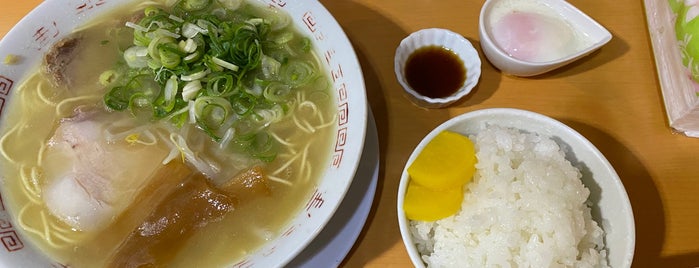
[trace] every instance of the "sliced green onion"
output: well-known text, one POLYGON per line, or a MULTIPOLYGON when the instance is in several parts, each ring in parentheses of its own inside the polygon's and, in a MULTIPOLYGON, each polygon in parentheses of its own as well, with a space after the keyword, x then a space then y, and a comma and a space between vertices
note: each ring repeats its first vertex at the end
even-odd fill
POLYGON ((212 57, 212 61, 216 64, 222 67, 233 71, 237 71, 239 68, 237 65, 227 62, 221 59, 216 57, 212 57))
POLYGON ((139 93, 132 95, 130 99, 130 103, 129 107, 133 110, 133 108, 141 108, 149 106, 151 102, 150 101, 144 93, 139 93))
POLYGON ((154 80, 159 82, 162 83, 166 83, 169 78, 173 75, 174 75, 174 72, 161 66, 161 67, 156 70, 158 71, 155 71, 155 76, 154 80))
POLYGON ((242 116, 250 114, 253 110, 256 104, 256 98, 248 94, 242 93, 238 96, 230 99, 232 108, 235 113, 242 116))
MULTIPOLYGON (((127 23, 119 29, 133 29, 133 45, 124 50, 124 60, 114 69, 116 73, 103 73, 99 81, 104 85, 116 84, 104 97, 104 104, 111 110, 129 110, 133 114, 150 115, 153 120, 164 120, 178 127, 187 124, 194 124, 223 148, 239 150, 264 161, 271 161, 276 155, 275 140, 266 131, 271 124, 280 120, 296 105, 295 91, 298 86, 316 87, 320 72, 314 63, 296 63, 298 58, 311 49, 310 39, 297 36, 287 31, 277 31, 290 25, 291 18, 278 11, 246 9, 237 13, 232 11, 243 6, 243 0, 195 0, 164 0, 171 2, 172 14, 158 7, 149 7, 143 12, 147 15, 137 23, 127 23), (265 15, 256 16, 260 11, 265 15)), ((327 85, 317 85, 327 89, 327 85)))
POLYGON ((312 43, 310 39, 308 38, 303 38, 302 45, 302 51, 306 52, 306 53, 310 52, 310 51, 312 47, 312 43))
POLYGON ((122 86, 118 86, 113 88, 105 95, 103 99, 106 106, 111 109, 117 111, 122 111, 128 108, 129 103, 130 95, 126 87, 122 86))
POLYGON ((132 22, 128 21, 125 24, 126 27, 132 28, 137 31, 145 32, 149 32, 149 29, 147 28, 132 22))
POLYGON ((202 19, 200 19, 196 21, 196 26, 197 26, 205 31, 206 32, 202 32, 202 34, 207 34, 207 35, 216 33, 209 30, 210 29, 217 29, 217 25, 214 23, 210 21, 202 19))
POLYGON ((195 102, 191 100, 189 101, 188 102, 188 108, 189 122, 190 124, 194 124, 196 123, 196 119, 195 104, 194 106, 195 102))
POLYGON ((273 39, 276 44, 280 45, 285 44, 292 40, 294 36, 293 33, 289 32, 282 32, 273 39))
POLYGON ((227 12, 226 11, 225 9, 221 8, 217 8, 212 10, 211 9, 211 14, 218 17, 225 17, 227 12))
POLYGON ((207 83, 207 91, 208 95, 213 96, 218 96, 227 97, 229 93, 233 91, 234 84, 234 80, 232 76, 227 74, 220 73, 212 76, 207 83))
POLYGON ((227 147, 235 135, 235 129, 233 128, 229 128, 225 133, 223 136, 219 145, 220 148, 222 149, 227 147))
POLYGON ((172 43, 167 43, 169 44, 161 45, 158 49, 158 54, 160 57, 160 61, 163 66, 167 68, 173 69, 177 67, 180 63, 182 59, 180 53, 176 45, 172 43))
POLYGON ((258 119, 257 121, 262 124, 266 127, 270 125, 272 123, 278 122, 283 118, 285 114, 284 109, 280 106, 282 105, 274 105, 273 107, 269 109, 259 110, 254 113, 258 115, 259 115, 258 119))
POLYGON ((219 3, 225 8, 231 11, 233 11, 237 9, 241 6, 242 0, 218 0, 219 3))
POLYGON ((141 111, 151 106, 150 98, 144 93, 141 92, 133 94, 129 100, 129 111, 135 116, 141 111))
POLYGON ((182 29, 182 35, 187 38, 193 38, 198 34, 208 34, 208 30, 197 25, 192 23, 187 22, 183 24, 182 29))
POLYGON ((144 15, 147 17, 154 16, 161 12, 161 10, 155 7, 146 7, 144 10, 144 15))
POLYGON ((184 21, 185 20, 181 18, 172 14, 171 14, 167 17, 174 21, 178 22, 179 23, 183 23, 184 21))
POLYGON ((160 35, 165 36, 171 37, 177 39, 181 37, 182 36, 178 34, 162 28, 160 28, 155 31, 155 32, 160 35))
POLYGON ((172 75, 165 83, 165 87, 161 95, 152 103, 153 109, 153 114, 155 118, 165 118, 174 110, 177 103, 177 92, 179 89, 179 83, 176 76, 172 75))
POLYGON ((151 29, 155 27, 155 28, 160 29, 162 29, 167 28, 165 23, 161 21, 155 20, 153 20, 148 23, 147 31, 151 31, 151 29))
POLYGON ((263 95, 263 93, 264 89, 258 84, 254 84, 253 86, 249 88, 245 88, 245 92, 254 97, 258 97, 263 95))
POLYGON ((196 51, 198 46, 194 40, 190 38, 189 38, 186 40, 180 41, 180 47, 182 50, 183 51, 187 53, 192 53, 196 51))
POLYGON ((170 79, 166 82, 164 90, 164 98, 166 103, 173 102, 174 104, 175 97, 177 93, 179 88, 178 86, 178 82, 177 77, 173 75, 170 79))
POLYGON ((189 11, 197 11, 202 10, 206 8, 211 4, 211 0, 182 0, 179 4, 184 10, 189 11))
POLYGON ((312 78, 316 75, 314 67, 307 63, 302 61, 294 60, 296 61, 291 61, 286 65, 282 67, 282 76, 284 77, 284 81, 288 83, 293 86, 300 86, 310 82, 312 78))
POLYGON ((283 101, 288 98, 291 91, 291 87, 289 85, 277 82, 272 82, 265 88, 263 92, 263 96, 268 100, 274 102, 279 102, 283 101))
POLYGON ((261 59, 261 65, 260 65, 263 76, 267 79, 270 79, 275 77, 278 76, 280 70, 282 65, 280 62, 273 58, 265 55, 263 55, 261 59))
POLYGON ((187 75, 183 75, 179 78, 183 81, 191 81, 198 80, 203 78, 211 72, 207 69, 204 69, 187 75))
POLYGON ((259 132, 255 137, 253 144, 252 142, 252 147, 250 147, 249 151, 251 155, 260 159, 266 162, 270 162, 274 160, 277 154, 274 148, 275 143, 273 138, 266 132, 259 132))
POLYGON ((266 9, 265 8, 264 13, 265 14, 260 17, 264 17, 266 22, 268 22, 271 27, 272 32, 273 31, 277 31, 282 29, 288 26, 291 22, 291 18, 283 13, 275 9, 266 9))
POLYGON ((261 18, 253 18, 246 21, 246 22, 252 25, 255 25, 256 26, 261 24, 265 21, 261 18))
POLYGON ((119 77, 119 73, 118 73, 114 70, 108 70, 100 74, 99 79, 99 83, 104 86, 110 85, 111 84, 119 77))
POLYGON ((194 110, 197 122, 213 138, 219 139, 218 136, 214 132, 222 126, 232 111, 231 104, 226 99, 219 97, 215 97, 201 96, 194 101, 194 110))
POLYGON ((149 79, 147 75, 138 74, 129 80, 129 81, 126 85, 113 87, 104 97, 104 102, 107 107, 113 110, 120 111, 124 110, 130 107, 133 101, 134 95, 147 96, 153 96, 155 92, 153 81, 149 79))
POLYGON ((188 63, 194 62, 195 61, 199 58, 200 54, 199 52, 194 52, 184 57, 183 60, 188 63))
POLYGON ((133 30, 134 35, 133 42, 136 46, 148 47, 153 38, 151 33, 147 33, 143 31, 137 30, 133 30))
POLYGON ((202 88, 202 86, 200 80, 195 80, 188 83, 183 87, 182 96, 183 100, 188 101, 193 100, 202 88))
POLYGON ((245 135, 239 135, 235 142, 236 145, 239 149, 247 152, 251 155, 266 162, 272 162, 276 157, 276 150, 273 150, 274 144, 273 139, 268 133, 264 132, 260 132, 255 134, 245 135))
POLYGON ((159 36, 157 37, 156 37, 149 43, 148 48, 148 53, 152 59, 159 60, 160 58, 159 49, 161 45, 169 43, 175 43, 176 41, 174 38, 165 36, 159 36))

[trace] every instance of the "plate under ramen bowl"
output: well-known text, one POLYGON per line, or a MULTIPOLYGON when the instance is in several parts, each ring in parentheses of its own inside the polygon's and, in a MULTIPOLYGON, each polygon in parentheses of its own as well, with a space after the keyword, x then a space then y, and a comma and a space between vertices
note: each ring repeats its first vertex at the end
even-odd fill
MULTIPOLYGON (((243 259, 231 260, 227 266, 238 267, 281 267, 291 260, 307 246, 325 226, 343 199, 352 181, 359 163, 364 143, 367 121, 367 106, 363 76, 356 55, 347 37, 333 16, 317 1, 252 0, 252 2, 289 13, 298 31, 310 38, 331 82, 331 97, 338 101, 333 111, 337 123, 328 150, 329 158, 319 181, 300 207, 298 214, 292 217, 286 226, 257 250, 246 255, 243 259)), ((131 1, 104 0, 91 1, 48 0, 43 2, 17 24, 0 42, 0 57, 4 58, 8 55, 15 55, 15 64, 0 64, 0 113, 3 117, 1 121, 6 123, 7 105, 22 100, 14 96, 18 87, 38 65, 49 47, 81 25, 131 1)), ((27 237, 13 215, 17 212, 1 206, 0 214, 0 266, 15 267, 57 267, 62 266, 38 250, 27 237)))
POLYGON ((573 129, 558 121, 544 115, 524 110, 505 108, 493 108, 468 112, 457 116, 443 123, 430 132, 416 147, 407 162, 400 179, 397 202, 398 219, 400 231, 405 246, 413 263, 417 267, 426 267, 416 246, 416 240, 410 232, 410 221, 405 215, 403 208, 407 188, 410 178, 407 169, 417 156, 434 137, 441 132, 447 130, 469 136, 478 133, 484 129, 487 125, 518 129, 526 133, 535 133, 553 139, 565 153, 565 158, 582 173, 582 182, 590 191, 589 201, 591 205, 592 218, 601 226, 605 233, 604 239, 608 256, 608 264, 612 267, 630 267, 633 258, 635 246, 635 224, 632 210, 627 193, 618 175, 609 162, 595 146, 583 136, 573 129))

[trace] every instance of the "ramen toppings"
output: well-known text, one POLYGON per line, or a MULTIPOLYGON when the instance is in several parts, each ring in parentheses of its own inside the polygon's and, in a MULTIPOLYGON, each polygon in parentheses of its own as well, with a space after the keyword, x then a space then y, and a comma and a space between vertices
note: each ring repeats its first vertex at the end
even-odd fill
POLYGON ((304 54, 310 52, 310 40, 306 38, 296 38, 289 32, 276 33, 272 30, 286 27, 290 21, 272 12, 265 18, 244 14, 233 16, 214 16, 210 14, 208 1, 200 1, 195 4, 183 1, 169 12, 158 8, 146 8, 143 17, 136 23, 128 21, 125 25, 134 30, 133 45, 124 51, 124 62, 115 69, 119 81, 104 97, 105 105, 114 110, 128 110, 134 113, 147 113, 157 120, 166 120, 176 125, 195 124, 223 147, 231 144, 239 150, 265 161, 272 161, 277 155, 273 140, 266 130, 267 125, 278 122, 287 115, 293 103, 297 88, 308 84, 318 77, 318 67, 311 62, 300 60, 296 53, 304 54), (244 129, 234 126, 238 120, 248 120, 254 123, 253 127, 244 129), (301 51, 288 51, 289 43, 298 43, 301 51))

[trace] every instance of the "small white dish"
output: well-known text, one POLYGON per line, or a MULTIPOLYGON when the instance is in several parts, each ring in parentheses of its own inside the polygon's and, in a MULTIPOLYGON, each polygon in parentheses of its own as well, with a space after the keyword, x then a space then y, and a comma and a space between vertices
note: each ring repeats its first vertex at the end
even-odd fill
POLYGON ((479 33, 481 46, 486 57, 493 65, 504 73, 522 77, 538 75, 563 66, 583 57, 598 49, 610 41, 612 37, 611 33, 596 21, 571 4, 563 0, 487 0, 482 7, 479 20, 479 33))
POLYGON ((399 82, 413 102, 420 106, 428 108, 440 108, 451 104, 469 94, 478 82, 481 74, 481 61, 477 52, 471 43, 461 35, 450 30, 434 28, 420 30, 411 34, 402 40, 396 51, 394 62, 394 67, 396 76, 399 82), (454 93, 446 97, 432 98, 421 94, 411 87, 407 79, 405 70, 407 61, 416 50, 430 46, 442 47, 456 54, 463 63, 466 71, 466 77, 460 88, 454 93))
POLYGON ((633 213, 627 193, 617 173, 605 157, 590 141, 570 127, 552 118, 536 113, 524 110, 505 108, 491 108, 464 113, 445 122, 430 132, 416 147, 410 156, 401 175, 397 200, 397 211, 399 227, 403 241, 411 260, 416 267, 420 268, 425 266, 410 231, 410 221, 405 215, 403 208, 403 203, 410 178, 406 170, 417 156, 434 137, 441 132, 447 130, 467 135, 476 134, 485 128, 485 124, 518 129, 526 132, 533 133, 552 138, 566 154, 565 158, 581 171, 583 184, 590 190, 590 196, 588 200, 591 204, 592 216, 605 232, 604 237, 607 253, 607 260, 610 267, 630 267, 633 259, 635 247, 635 225, 633 213))

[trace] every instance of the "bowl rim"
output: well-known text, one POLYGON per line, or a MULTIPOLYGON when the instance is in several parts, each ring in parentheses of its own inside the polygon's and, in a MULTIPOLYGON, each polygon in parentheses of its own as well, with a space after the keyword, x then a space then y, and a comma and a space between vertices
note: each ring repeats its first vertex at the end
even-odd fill
MULTIPOLYGON (((498 117, 507 118, 507 121, 501 121, 494 124, 533 132, 550 137, 555 137, 549 131, 558 130, 569 138, 571 142, 590 152, 592 157, 601 165, 604 173, 609 176, 608 182, 615 188, 613 195, 618 195, 621 202, 622 211, 617 211, 613 213, 624 216, 619 218, 622 225, 615 228, 621 229, 625 239, 624 247, 627 252, 619 252, 620 257, 623 267, 631 267, 635 249, 635 225, 633 212, 628 195, 620 178, 606 157, 586 138, 574 129, 551 117, 531 111, 515 108, 484 108, 486 109, 475 110, 458 115, 442 123, 427 134, 415 148, 407 160, 401 175, 398 189, 396 206, 399 228, 404 245, 413 264, 417 267, 424 267, 424 263, 414 243, 409 230, 410 220, 405 216, 402 206, 408 183, 410 179, 407 170, 409 166, 426 144, 430 141, 439 133, 445 130, 450 130, 466 134, 473 134, 463 128, 456 129, 461 123, 465 125, 488 121, 498 117), (532 128, 539 128, 539 131, 517 127, 517 125, 528 123, 538 123, 542 124, 532 128), (543 134, 540 130, 545 130, 543 134)), ((607 238, 609 234, 604 225, 605 221, 609 221, 607 216, 600 219, 594 218, 599 225, 605 230, 605 248, 609 251, 607 238)), ((479 126, 469 125, 470 128, 479 128, 479 126)), ((562 141, 556 140, 560 147, 562 141)), ((567 154, 566 159, 570 160, 567 154)))

